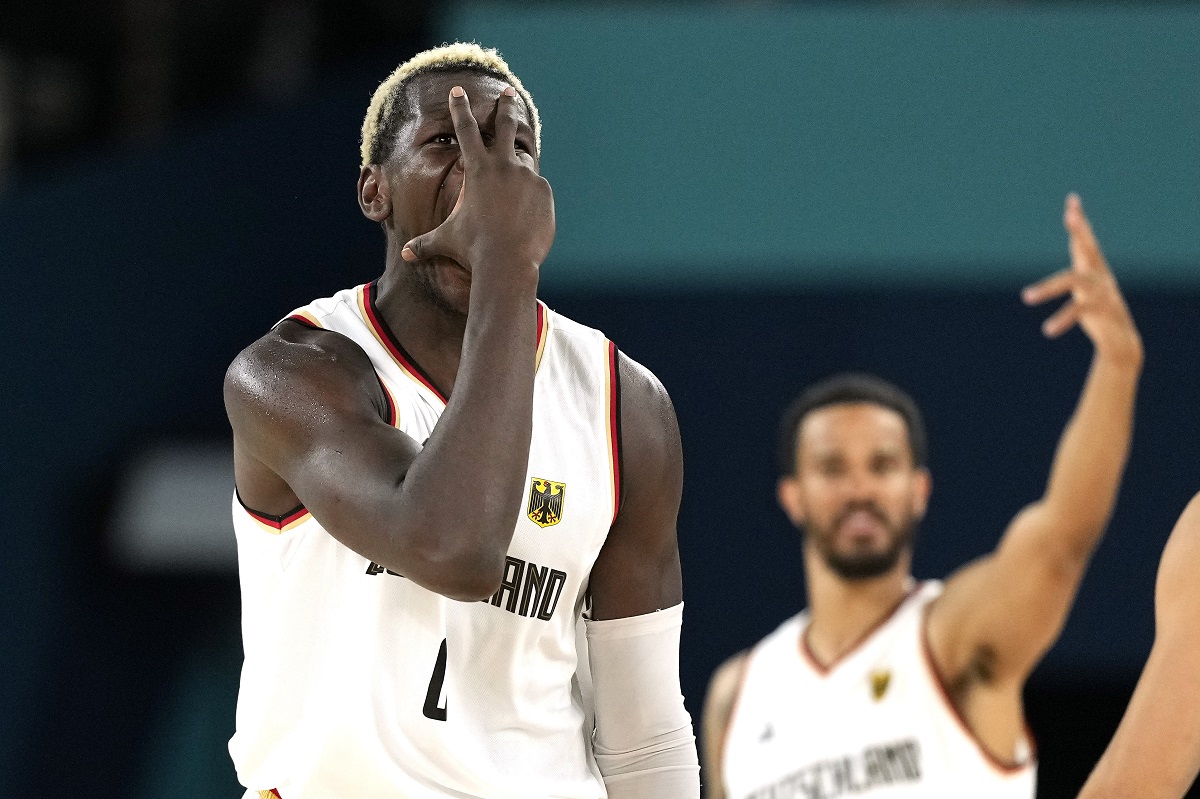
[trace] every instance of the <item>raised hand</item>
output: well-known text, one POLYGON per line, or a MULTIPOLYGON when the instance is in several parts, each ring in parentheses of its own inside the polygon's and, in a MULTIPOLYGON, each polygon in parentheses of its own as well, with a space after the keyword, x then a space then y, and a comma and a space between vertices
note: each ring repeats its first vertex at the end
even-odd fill
POLYGON ((462 188, 453 210, 444 222, 433 230, 409 241, 401 253, 406 262, 446 256, 469 270, 499 268, 540 267, 552 244, 555 232, 553 196, 549 183, 537 173, 533 155, 517 152, 515 141, 520 101, 513 87, 506 87, 497 101, 495 129, 490 145, 485 143, 463 87, 457 85, 450 91, 449 108, 459 145, 464 176, 462 188))
POLYGON ((1116 281, 1102 253, 1078 196, 1072 193, 1067 197, 1064 215, 1064 225, 1069 235, 1070 267, 1025 288, 1021 295, 1026 305, 1036 305, 1069 294, 1067 302, 1042 323, 1042 331, 1048 338, 1057 338, 1078 324, 1095 346, 1098 354, 1140 362, 1142 357, 1142 341, 1116 281))

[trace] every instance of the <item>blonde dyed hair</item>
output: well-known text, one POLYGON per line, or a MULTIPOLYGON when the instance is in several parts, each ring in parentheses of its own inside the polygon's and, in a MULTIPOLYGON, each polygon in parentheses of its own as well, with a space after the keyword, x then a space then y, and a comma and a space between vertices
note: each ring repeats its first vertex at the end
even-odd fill
POLYGON ((398 67, 379 86, 374 93, 362 125, 360 152, 362 166, 381 163, 391 154, 392 141, 403 122, 406 109, 405 96, 406 88, 413 78, 425 74, 441 72, 466 71, 493 76, 513 86, 524 103, 533 129, 537 151, 540 156, 541 137, 540 116, 531 96, 496 49, 483 47, 475 43, 455 42, 421 52, 398 67))

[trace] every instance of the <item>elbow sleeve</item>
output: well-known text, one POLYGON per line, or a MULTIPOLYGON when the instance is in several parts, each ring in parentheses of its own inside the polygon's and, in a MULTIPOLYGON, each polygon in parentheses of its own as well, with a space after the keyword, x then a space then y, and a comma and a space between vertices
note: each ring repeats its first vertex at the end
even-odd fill
POLYGON ((679 650, 683 603, 664 610, 631 618, 585 622, 593 686, 596 719, 592 748, 611 799, 699 799, 699 765, 691 719, 684 706, 679 677, 679 650))

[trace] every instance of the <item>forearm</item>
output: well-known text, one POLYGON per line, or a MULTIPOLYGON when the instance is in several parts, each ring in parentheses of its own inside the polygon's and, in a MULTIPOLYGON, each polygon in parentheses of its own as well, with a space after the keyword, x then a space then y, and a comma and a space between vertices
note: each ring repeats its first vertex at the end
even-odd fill
POLYGON ((1044 511, 1054 519, 1055 542, 1066 551, 1085 556, 1090 553, 1103 530, 1112 511, 1130 447, 1137 382, 1141 369, 1141 358, 1111 356, 1098 352, 1094 358, 1078 405, 1059 443, 1042 503, 1044 511))
POLYGON ((635 617, 587 623, 587 635, 594 688, 596 728, 592 748, 611 799, 699 799, 699 765, 692 726, 680 690, 678 662, 682 604, 658 612, 635 617))
POLYGON ((400 514, 410 543, 437 552, 437 556, 469 570, 493 571, 497 580, 513 532, 524 486, 532 428, 533 384, 536 348, 536 269, 531 274, 512 271, 495 277, 482 275, 474 284, 458 373, 449 402, 432 435, 404 478, 400 514))
POLYGON ((1134 796, 1146 799, 1180 799, 1192 784, 1200 767, 1200 693, 1188 660, 1196 660, 1184 653, 1184 663, 1170 656, 1158 642, 1153 650, 1124 717, 1113 739, 1079 795, 1079 799, 1123 799, 1134 796))

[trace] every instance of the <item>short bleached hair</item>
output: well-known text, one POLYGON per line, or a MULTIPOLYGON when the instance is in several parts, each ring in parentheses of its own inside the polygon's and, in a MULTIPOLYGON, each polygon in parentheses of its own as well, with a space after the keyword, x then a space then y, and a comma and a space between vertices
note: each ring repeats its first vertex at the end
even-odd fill
POLYGON ((390 155, 397 132, 406 120, 409 109, 405 93, 413 78, 426 74, 461 71, 472 72, 492 76, 513 86, 525 105, 535 138, 535 146, 540 157, 541 135, 540 118, 532 97, 512 71, 496 49, 483 47, 475 43, 456 42, 421 52, 402 64, 383 81, 374 93, 362 125, 360 153, 362 166, 383 163, 390 155))

